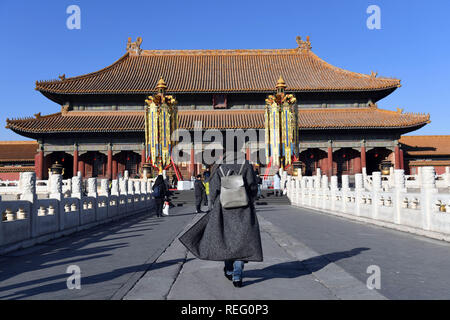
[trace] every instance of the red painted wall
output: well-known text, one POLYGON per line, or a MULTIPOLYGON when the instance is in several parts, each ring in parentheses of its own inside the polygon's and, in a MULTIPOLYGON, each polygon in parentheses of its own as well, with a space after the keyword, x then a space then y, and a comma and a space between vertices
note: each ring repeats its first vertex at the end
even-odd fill
POLYGON ((0 180, 17 180, 19 179, 20 173, 18 172, 0 172, 0 180))

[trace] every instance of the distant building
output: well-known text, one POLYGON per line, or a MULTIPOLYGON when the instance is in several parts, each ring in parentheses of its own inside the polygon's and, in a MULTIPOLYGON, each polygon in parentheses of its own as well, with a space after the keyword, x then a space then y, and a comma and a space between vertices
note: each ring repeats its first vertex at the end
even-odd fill
MULTIPOLYGON (((306 165, 306 174, 313 174, 318 167, 328 175, 354 174, 366 167, 369 173, 379 169, 380 162, 388 158, 396 168, 403 168, 403 154, 399 142, 401 136, 422 127, 430 122, 429 115, 408 113, 379 109, 375 103, 401 86, 398 79, 378 77, 375 72, 368 75, 344 70, 331 65, 313 54, 309 40, 297 39, 297 47, 292 49, 210 50, 144 50, 140 48, 142 40, 134 42, 128 41, 126 53, 110 66, 86 75, 36 82, 36 90, 60 106, 60 112, 21 119, 7 119, 7 128, 21 135, 38 141, 38 152, 35 159, 35 168, 38 178, 45 178, 49 167, 56 161, 64 165, 66 178, 80 171, 85 178, 92 176, 114 178, 126 169, 134 176, 145 161, 144 140, 144 110, 146 97, 154 93, 157 82, 162 76, 167 85, 167 93, 175 96, 178 101, 179 126, 193 132, 195 121, 201 121, 203 129, 264 129, 264 116, 265 98, 274 92, 277 79, 282 75, 287 85, 286 92, 296 94, 299 113, 300 158, 306 165)), ((188 179, 202 170, 204 163, 194 163, 195 155, 204 151, 191 149, 190 162, 178 163, 184 179, 188 179)), ((250 142, 246 148, 250 157, 257 152, 257 146, 250 142)))
POLYGON ((425 135, 421 136, 404 136, 400 139, 401 147, 405 153, 405 165, 406 173, 413 174, 417 174, 417 167, 426 166, 433 166, 438 174, 441 174, 445 172, 445 167, 450 165, 450 135, 425 135))
POLYGON ((0 180, 16 180, 19 178, 20 172, 29 171, 34 171, 35 169, 34 164, 38 146, 38 143, 34 141, 0 141, 0 180))

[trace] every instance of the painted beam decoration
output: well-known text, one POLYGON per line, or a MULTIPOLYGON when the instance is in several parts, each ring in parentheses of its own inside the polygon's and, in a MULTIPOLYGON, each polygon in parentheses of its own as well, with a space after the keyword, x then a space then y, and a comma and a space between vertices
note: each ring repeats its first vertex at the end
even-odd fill
POLYGON ((276 85, 277 93, 274 95, 269 95, 266 100, 265 115, 265 125, 266 159, 271 159, 271 164, 277 166, 290 165, 294 156, 298 156, 298 121, 297 100, 293 94, 285 94, 284 90, 286 85, 281 75, 276 85))
POLYGON ((153 96, 150 96, 145 100, 146 104, 145 113, 146 113, 145 124, 146 160, 161 171, 165 167, 171 163, 171 152, 174 144, 171 139, 172 133, 178 129, 177 108, 176 106, 177 102, 173 96, 164 94, 167 87, 162 77, 161 77, 156 88, 158 93, 153 96))

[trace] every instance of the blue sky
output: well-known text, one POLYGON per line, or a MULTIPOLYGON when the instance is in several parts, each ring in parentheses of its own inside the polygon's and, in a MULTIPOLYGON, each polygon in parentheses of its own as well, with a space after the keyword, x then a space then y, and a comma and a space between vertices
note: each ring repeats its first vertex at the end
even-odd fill
POLYGON ((248 1, 242 0, 210 1, 109 1, 97 0, 73 1, 55 0, 30 1, 18 0, 10 1, 0 0, 0 39, 2 46, 0 53, 0 140, 26 140, 4 127, 6 118, 31 116, 35 113, 49 114, 60 111, 60 106, 50 101, 34 89, 36 80, 54 79, 64 73, 69 77, 95 71, 111 64, 124 54, 127 38, 142 36, 144 49, 241 49, 264 48, 295 48, 295 36, 310 36, 313 50, 319 57, 336 66, 357 72, 369 74, 372 70, 381 75, 402 79, 402 87, 378 103, 379 107, 392 110, 403 108, 405 112, 430 113, 432 123, 411 134, 449 134, 450 98, 450 23, 448 19, 450 1, 446 0, 397 0, 293 1, 248 1), (81 30, 68 30, 66 8, 74 3, 81 8, 81 30), (365 12, 369 5, 378 5, 381 10, 381 30, 369 30, 365 24, 369 15, 365 12))

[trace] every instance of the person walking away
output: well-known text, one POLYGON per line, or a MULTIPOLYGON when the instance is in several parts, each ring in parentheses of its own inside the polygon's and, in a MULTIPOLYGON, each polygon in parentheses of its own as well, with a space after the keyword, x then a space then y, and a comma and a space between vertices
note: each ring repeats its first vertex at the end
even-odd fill
POLYGON ((280 195, 281 197, 281 178, 278 172, 273 176, 274 186, 274 195, 276 196, 280 195))
POLYGON ((175 174, 173 174, 172 179, 172 188, 177 189, 178 178, 177 177, 175 174))
POLYGON ((201 175, 200 174, 196 176, 196 179, 194 183, 194 193, 195 197, 196 213, 203 213, 203 211, 201 211, 201 206, 204 201, 205 193, 205 187, 201 179, 201 175))
POLYGON ((210 176, 206 174, 206 172, 205 171, 203 178, 204 176, 204 180, 203 182, 205 189, 205 206, 207 206, 208 207, 207 212, 209 212, 211 208, 211 201, 209 191, 209 178, 210 176))
POLYGON ((152 192, 153 190, 152 196, 154 197, 156 210, 157 217, 162 217, 162 212, 165 199, 167 194, 166 185, 164 181, 163 177, 160 173, 156 178, 155 182, 152 187, 152 192))
POLYGON ((257 185, 256 176, 252 166, 246 159, 238 158, 235 153, 227 161, 220 165, 216 164, 211 172, 210 185, 210 195, 212 203, 212 209, 179 238, 180 242, 199 259, 224 262, 224 275, 233 282, 234 287, 241 287, 242 283, 244 263, 250 261, 262 262, 263 258, 259 225, 254 204, 257 191, 257 185), (234 207, 229 205, 236 198, 241 199, 238 206, 234 207), (230 189, 234 195, 238 191, 238 197, 230 197, 230 189), (232 189, 223 188, 222 181, 226 185, 232 189), (246 200, 242 202, 241 194, 246 200), (230 180, 236 182, 230 184, 230 180), (231 179, 225 178, 231 176, 231 179))
POLYGON ((205 181, 209 181, 210 175, 210 171, 209 167, 207 168, 206 169, 204 173, 203 172, 203 176, 205 180, 205 181))
POLYGON ((263 198, 262 193, 262 187, 263 181, 260 175, 259 176, 259 172, 256 172, 257 189, 257 195, 256 199, 259 200, 261 198, 263 198))

